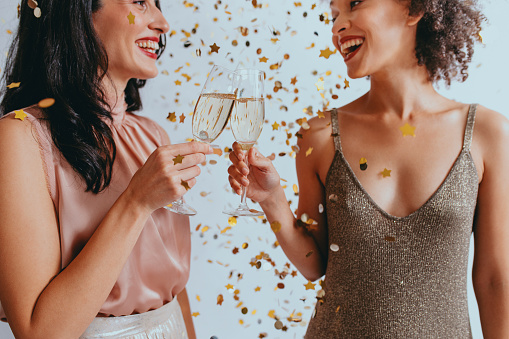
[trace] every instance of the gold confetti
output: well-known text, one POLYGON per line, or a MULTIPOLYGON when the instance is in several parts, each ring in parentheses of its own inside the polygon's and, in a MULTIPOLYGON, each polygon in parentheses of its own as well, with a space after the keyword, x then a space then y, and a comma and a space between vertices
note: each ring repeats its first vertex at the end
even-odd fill
POLYGON ((15 115, 15 119, 18 119, 24 121, 24 120, 27 115, 23 110, 23 109, 19 110, 16 110, 14 111, 15 115))
POLYGON ((400 127, 399 128, 402 133, 403 136, 411 136, 415 137, 415 131, 416 127, 411 125, 407 123, 404 123, 406 124, 400 127))
POLYGON ((9 89, 16 88, 20 86, 20 82, 14 82, 8 85, 7 86, 9 89))
POLYGON ((390 177, 391 175, 391 171, 393 170, 389 170, 385 168, 384 169, 381 173, 383 177, 383 178, 390 177))
POLYGON ((228 219, 228 224, 233 227, 234 226, 237 224, 237 218, 234 216, 230 217, 228 219))
POLYGON ((230 284, 229 284, 225 285, 225 286, 227 290, 234 289, 234 286, 230 284))
POLYGON ((273 124, 272 125, 273 130, 278 130, 280 126, 277 122, 273 122, 275 123, 273 124))
POLYGON ((190 188, 187 182, 181 179, 181 184, 186 190, 186 191, 190 189, 190 188))
POLYGON ((298 187, 297 184, 293 184, 293 190, 296 195, 299 193, 298 187))
POLYGON ((318 118, 325 118, 325 116, 323 112, 319 110, 318 112, 317 110, 317 114, 318 118))
POLYGON ((39 101, 38 106, 42 108, 46 108, 50 107, 55 103, 55 99, 51 98, 47 98, 39 101))
POLYGON ((315 87, 316 86, 318 91, 323 90, 324 90, 324 82, 323 80, 319 80, 319 81, 315 83, 315 87))
POLYGON ((242 246, 243 249, 247 249, 249 245, 247 244, 249 243, 243 243, 242 246))
POLYGON ((224 298, 222 294, 219 294, 217 297, 217 305, 222 305, 222 304, 224 300, 224 298))
POLYGON ((328 59, 330 56, 331 55, 336 53, 336 50, 334 50, 334 52, 329 49, 329 47, 325 48, 327 49, 321 50, 319 51, 321 52, 319 56, 320 57, 325 57, 323 58, 328 59))
POLYGON ((184 123, 185 119, 186 118, 184 114, 182 113, 179 118, 179 120, 180 118, 179 123, 184 123))
POLYGON ((359 162, 360 166, 360 168, 363 172, 364 171, 366 170, 368 166, 367 163, 367 159, 363 157, 362 157, 359 162))
POLYGON ((179 163, 182 164, 182 160, 186 157, 180 155, 179 153, 177 156, 172 159, 174 163, 174 165, 179 164, 179 163))
POLYGON ((315 290, 315 285, 317 284, 314 284, 310 281, 308 279, 308 283, 303 285, 306 287, 306 290, 313 289, 311 290, 315 290))
POLYGON ((292 78, 291 79, 291 84, 294 85, 297 83, 297 77, 296 76, 292 78))
POLYGON ((172 112, 168 114, 167 119, 172 122, 176 122, 176 116, 175 112, 172 112))
POLYGON ((174 82, 176 86, 180 86, 181 85, 181 81, 179 80, 177 80, 174 82))
POLYGON ((268 313, 268 315, 269 317, 274 319, 276 318, 275 314, 275 310, 270 310, 268 313))
POLYGON ((271 226, 272 231, 275 233, 279 232, 281 229, 281 223, 279 221, 275 221, 270 224, 271 226))
POLYGON ((346 78, 344 81, 345 87, 344 86, 345 89, 351 87, 349 86, 349 82, 346 78))
POLYGON ((309 147, 307 151, 306 152, 306 157, 310 155, 312 153, 313 149, 313 147, 309 147))
POLYGON ((261 290, 261 287, 257 286, 254 290, 256 291, 254 292, 257 292, 261 290))
POLYGON ((132 13, 131 11, 127 17, 129 21, 129 24, 135 24, 135 17, 132 13))
POLYGON ((196 295, 196 299, 199 301, 201 301, 200 296, 198 295, 196 295))
POLYGON ((283 327, 283 323, 279 320, 277 320, 274 325, 275 328, 279 330, 281 330, 283 327))
POLYGON ((269 59, 265 57, 261 57, 260 59, 259 57, 259 62, 261 62, 266 63, 268 60, 269 59))
POLYGON ((194 317, 196 317, 201 314, 198 312, 193 312, 192 315, 194 317))
POLYGON ((220 48, 220 47, 216 45, 216 43, 214 43, 214 44, 209 46, 211 49, 210 53, 214 53, 212 52, 218 53, 218 52, 220 48))

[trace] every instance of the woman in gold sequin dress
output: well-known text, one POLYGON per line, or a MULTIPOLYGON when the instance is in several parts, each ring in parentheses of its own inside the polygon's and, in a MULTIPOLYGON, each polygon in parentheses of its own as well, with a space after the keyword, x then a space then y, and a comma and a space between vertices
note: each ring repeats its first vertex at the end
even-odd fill
POLYGON ((271 224, 279 223, 281 227, 276 236, 285 253, 304 276, 313 281, 324 276, 324 297, 318 301, 305 338, 471 338, 467 298, 467 276, 469 243, 473 232, 475 249, 473 278, 484 338, 509 338, 509 198, 509 121, 500 114, 484 107, 456 102, 437 93, 433 85, 441 79, 447 84, 456 79, 464 82, 483 18, 474 1, 331 0, 333 42, 343 58, 350 78, 369 77, 371 88, 365 95, 342 107, 325 112, 325 118, 314 118, 309 121, 310 129, 302 129, 296 165, 300 188, 297 218, 292 214, 279 181, 279 176, 270 160, 254 149, 249 151, 249 170, 243 161, 245 156, 236 143, 230 157, 233 164, 229 169, 230 185, 238 193, 248 186, 248 197, 259 202, 271 224))

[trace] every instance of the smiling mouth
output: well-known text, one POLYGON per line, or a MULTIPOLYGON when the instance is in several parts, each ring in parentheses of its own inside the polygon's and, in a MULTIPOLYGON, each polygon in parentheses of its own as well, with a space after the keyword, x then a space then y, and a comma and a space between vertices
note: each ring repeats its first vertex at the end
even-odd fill
POLYGON ((364 42, 364 38, 356 38, 347 41, 341 44, 340 49, 341 54, 342 54, 345 59, 347 58, 361 46, 364 42))
POLYGON ((159 50, 159 44, 153 41, 147 40, 142 40, 144 41, 140 41, 136 42, 136 45, 143 50, 150 53, 155 54, 156 54, 157 50, 159 50))

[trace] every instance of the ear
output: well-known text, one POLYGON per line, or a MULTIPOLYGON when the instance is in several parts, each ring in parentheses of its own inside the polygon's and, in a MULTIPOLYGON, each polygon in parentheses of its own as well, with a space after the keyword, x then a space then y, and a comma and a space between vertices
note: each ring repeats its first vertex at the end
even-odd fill
POLYGON ((424 16, 424 12, 413 15, 409 15, 407 19, 407 25, 410 26, 414 26, 418 24, 418 23, 422 18, 424 16))

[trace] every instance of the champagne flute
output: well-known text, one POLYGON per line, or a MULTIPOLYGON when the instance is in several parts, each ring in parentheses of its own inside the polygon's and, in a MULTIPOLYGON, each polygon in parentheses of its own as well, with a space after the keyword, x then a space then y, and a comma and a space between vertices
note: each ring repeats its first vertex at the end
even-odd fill
MULTIPOLYGON (((230 120, 230 125, 235 139, 246 153, 244 160, 249 167, 247 153, 251 147, 255 144, 262 130, 265 117, 264 106, 264 95, 263 91, 264 85, 264 72, 253 69, 238 69, 236 72, 235 82, 238 92, 230 120)), ((242 192, 240 205, 237 208, 223 211, 223 213, 235 216, 260 216, 265 214, 256 210, 250 209, 246 202, 247 187, 245 187, 242 192)))
MULTIPOLYGON (((192 131, 194 138, 201 142, 209 144, 215 140, 223 131, 227 123, 235 101, 237 91, 234 86, 235 72, 217 65, 214 65, 208 76, 195 106, 192 121, 192 131)), ((196 215, 196 210, 187 204, 181 198, 164 207, 173 212, 186 215, 196 215)), ((214 148, 218 148, 220 146, 210 145, 214 148)))

